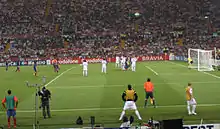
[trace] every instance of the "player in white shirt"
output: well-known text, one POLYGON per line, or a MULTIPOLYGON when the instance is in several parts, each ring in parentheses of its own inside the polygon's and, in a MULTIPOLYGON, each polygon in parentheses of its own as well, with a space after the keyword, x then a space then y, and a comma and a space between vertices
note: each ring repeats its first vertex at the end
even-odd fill
POLYGON ((124 56, 121 56, 120 59, 120 64, 122 65, 120 65, 123 70, 124 63, 126 62, 123 62, 124 56))
POLYGON ((122 70, 125 70, 126 57, 122 56, 121 59, 121 66, 122 70))
POLYGON ((135 56, 131 58, 131 68, 134 73, 136 70, 136 64, 137 58, 135 56))
POLYGON ((118 68, 120 67, 120 58, 121 57, 117 56, 116 57, 115 67, 118 68))
POLYGON ((83 68, 83 76, 88 76, 88 62, 85 60, 84 59, 82 64, 83 68))
POLYGON ((104 58, 101 63, 102 63, 102 73, 107 73, 107 62, 104 58))

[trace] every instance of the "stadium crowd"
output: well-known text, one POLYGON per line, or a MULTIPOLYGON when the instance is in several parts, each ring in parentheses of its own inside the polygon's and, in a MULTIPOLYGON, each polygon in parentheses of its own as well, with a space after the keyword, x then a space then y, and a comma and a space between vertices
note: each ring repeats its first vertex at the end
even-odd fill
POLYGON ((14 56, 23 57, 49 57, 55 54, 61 57, 86 55, 94 57, 101 56, 114 56, 119 53, 140 55, 161 54, 165 48, 169 49, 168 53, 173 53, 177 55, 187 55, 188 48, 212 49, 215 47, 220 48, 220 37, 212 34, 219 31, 220 2, 217 0, 192 0, 186 0, 182 1, 176 0, 118 0, 114 1, 108 0, 86 0, 82 1, 72 0, 73 1, 65 0, 1 0, 0 5, 1 8, 0 13, 0 58, 2 59, 14 56), (134 15, 138 13, 141 15, 134 15))

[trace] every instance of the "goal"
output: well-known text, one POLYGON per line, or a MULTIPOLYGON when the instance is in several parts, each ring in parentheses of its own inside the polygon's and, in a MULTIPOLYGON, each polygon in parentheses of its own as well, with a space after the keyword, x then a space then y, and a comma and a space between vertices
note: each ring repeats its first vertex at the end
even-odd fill
POLYGON ((188 57, 192 59, 193 61, 192 65, 189 67, 192 68, 197 69, 199 71, 212 71, 214 70, 212 66, 213 65, 213 61, 212 56, 213 58, 212 52, 213 52, 212 50, 208 50, 194 49, 188 49, 188 57))

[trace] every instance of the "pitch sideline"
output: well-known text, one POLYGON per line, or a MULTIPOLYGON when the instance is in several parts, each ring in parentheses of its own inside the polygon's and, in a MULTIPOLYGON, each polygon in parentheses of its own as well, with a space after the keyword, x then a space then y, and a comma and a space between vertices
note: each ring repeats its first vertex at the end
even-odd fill
MULTIPOLYGON (((53 112, 68 112, 83 111, 92 111, 107 110, 122 110, 122 106, 121 108, 90 108, 74 109, 62 109, 50 110, 53 112)), ((169 105, 165 106, 157 106, 157 108, 182 108, 187 106, 185 105, 169 105)), ((216 106, 220 106, 220 104, 199 104, 196 106, 201 107, 207 107, 216 106)), ((19 110, 16 112, 21 113, 33 113, 36 111, 32 110, 19 110)), ((1 114, 5 112, 0 112, 1 114)), ((147 107, 150 108, 154 108, 152 107, 147 107)), ((143 107, 138 107, 141 108, 143 107)))
MULTIPOLYGON (((108 88, 115 87, 126 87, 126 85, 74 85, 76 86, 72 85, 67 85, 65 86, 54 86, 49 88, 52 89, 75 89, 79 88, 77 89, 84 88, 103 88, 108 87, 106 88, 110 87, 108 88)), ((220 80, 219 82, 217 81, 209 81, 205 82, 192 82, 190 83, 199 84, 220 84, 220 80)), ((179 84, 181 83, 179 82, 177 83, 178 82, 175 82, 171 83, 153 83, 156 85, 166 85, 164 84, 170 85, 174 85, 179 84)), ((140 85, 144 85, 142 84, 132 84, 133 86, 140 85)), ((186 83, 184 82, 180 82, 183 83, 186 83)))

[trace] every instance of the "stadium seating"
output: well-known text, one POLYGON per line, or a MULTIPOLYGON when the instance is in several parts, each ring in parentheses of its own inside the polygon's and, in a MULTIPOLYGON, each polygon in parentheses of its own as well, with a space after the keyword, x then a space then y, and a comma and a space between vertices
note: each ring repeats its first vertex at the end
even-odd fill
POLYGON ((219 27, 218 17, 220 14, 219 7, 219 2, 215 0, 212 3, 207 0, 187 0, 183 1, 173 0, 156 0, 152 1, 148 0, 127 0, 117 1, 105 0, 101 1, 97 0, 74 1, 64 0, 28 0, 28 2, 24 0, 1 0, 0 7, 0 28, 1 26, 0 34, 1 38, 0 45, 0 60, 15 56, 26 57, 34 57, 38 56, 49 57, 55 54, 62 57, 87 55, 92 57, 103 56, 113 56, 117 53, 123 53, 140 55, 161 54, 164 48, 168 47, 170 52, 180 55, 187 55, 187 49, 192 48, 213 49, 214 46, 220 49, 220 38, 211 36, 213 32, 217 32, 219 27), (68 35, 72 38, 68 39, 67 49, 64 49, 64 42, 63 35, 68 35), (125 45, 121 45, 120 34, 125 34, 126 38, 125 45), (172 33, 177 29, 184 30, 184 34, 172 33), (136 18, 133 14, 138 11, 142 16, 136 18), (6 46, 9 42, 14 46, 10 45, 10 49, 6 46), (118 49, 122 47, 124 49, 118 49))

